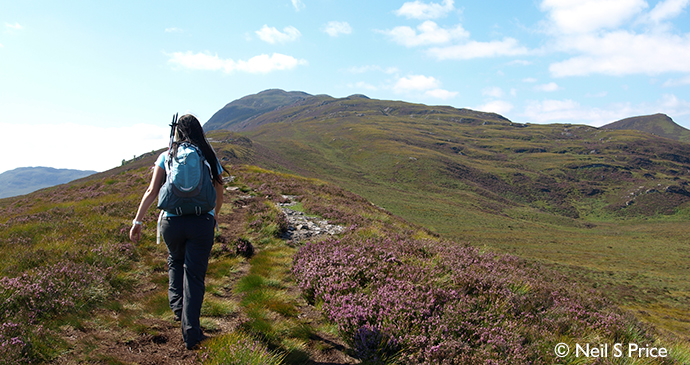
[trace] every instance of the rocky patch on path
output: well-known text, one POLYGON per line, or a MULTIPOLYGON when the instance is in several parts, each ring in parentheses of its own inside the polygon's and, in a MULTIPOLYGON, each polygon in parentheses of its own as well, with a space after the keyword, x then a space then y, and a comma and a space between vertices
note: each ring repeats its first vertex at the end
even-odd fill
POLYGON ((335 235, 345 232, 345 227, 338 225, 331 224, 326 220, 316 217, 307 215, 303 212, 294 210, 289 207, 296 205, 293 196, 282 195, 284 199, 289 202, 279 204, 279 207, 285 215, 288 222, 288 229, 285 233, 283 238, 293 241, 302 241, 324 235, 335 235))

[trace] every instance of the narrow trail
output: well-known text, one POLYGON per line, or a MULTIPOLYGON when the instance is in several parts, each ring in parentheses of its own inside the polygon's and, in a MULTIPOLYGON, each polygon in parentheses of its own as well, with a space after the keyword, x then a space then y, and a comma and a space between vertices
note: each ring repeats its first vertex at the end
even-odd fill
MULTIPOLYGON (((153 275, 141 275, 136 280, 137 285, 129 295, 131 299, 124 306, 124 310, 112 310, 98 309, 93 316, 94 320, 79 324, 78 328, 67 325, 61 328, 63 339, 72 344, 73 350, 57 359, 55 364, 75 364, 82 363, 166 365, 198 364, 198 352, 187 350, 184 345, 179 322, 173 320, 172 314, 164 315, 164 319, 147 312, 143 305, 157 292, 167 290, 167 279, 164 284, 153 282, 153 275)), ((244 225, 245 212, 243 208, 236 209, 229 214, 221 214, 218 222, 226 227, 222 232, 221 240, 232 242, 243 229, 244 225)), ((216 327, 211 331, 206 331, 210 337, 230 332, 239 326, 241 318, 223 318, 213 317, 216 327)), ((244 262, 236 273, 227 278, 232 284, 248 271, 249 264, 244 262)), ((167 272, 167 265, 157 265, 154 271, 160 276, 163 272, 167 272)), ((155 257, 155 261, 164 263, 167 257, 162 250, 155 257)), ((230 299, 233 294, 227 291, 226 295, 230 299)))
MULTIPOLYGON (((155 365, 183 365, 200 363, 199 352, 186 350, 183 341, 179 322, 175 322, 171 314, 157 315, 148 311, 145 306, 163 291, 167 292, 167 281, 155 280, 156 274, 160 279, 167 271, 165 251, 159 250, 153 259, 157 262, 151 275, 141 274, 132 281, 138 284, 129 295, 129 300, 114 309, 99 309, 94 312, 91 320, 73 325, 65 325, 60 328, 62 339, 70 344, 73 349, 54 360, 54 364, 132 364, 155 365)), ((346 354, 346 345, 338 338, 328 334, 316 332, 312 337, 308 346, 310 360, 306 364, 323 365, 350 364, 358 362, 346 354)), ((219 214, 218 221, 222 229, 215 245, 224 244, 232 249, 237 239, 244 233, 247 210, 238 191, 227 189, 225 193, 225 202, 234 206, 230 213, 219 214)), ((213 323, 212 328, 204 328, 205 334, 211 338, 232 332, 240 327, 247 319, 240 310, 231 315, 222 317, 202 317, 202 328, 205 319, 213 323)), ((241 297, 232 290, 236 282, 249 273, 250 263, 245 260, 228 275, 222 278, 223 291, 205 295, 218 299, 240 303, 241 297)), ((323 320, 322 314, 300 297, 296 287, 291 289, 299 299, 297 305, 300 318, 309 323, 317 323, 323 320)))

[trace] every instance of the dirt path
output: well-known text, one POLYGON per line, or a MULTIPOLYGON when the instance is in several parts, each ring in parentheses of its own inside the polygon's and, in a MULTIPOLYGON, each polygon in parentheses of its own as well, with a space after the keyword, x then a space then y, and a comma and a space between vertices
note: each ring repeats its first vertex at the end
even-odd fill
MULTIPOLYGON (((160 287, 168 284, 153 283, 151 276, 143 275, 135 280, 138 284, 129 296, 128 304, 123 304, 124 309, 112 310, 98 309, 93 316, 93 320, 80 323, 76 327, 68 325, 62 326, 60 330, 63 339, 72 345, 72 351, 55 360, 55 364, 80 364, 84 363, 109 364, 137 364, 166 365, 193 364, 198 363, 198 352, 186 350, 183 341, 179 322, 174 321, 171 315, 165 320, 146 312, 142 305, 156 292, 165 291, 160 287)), ((226 228, 222 230, 221 241, 233 242, 244 229, 245 210, 240 207, 232 210, 231 214, 221 214, 218 221, 226 228)), ((235 330, 240 322, 239 318, 212 318, 216 325, 214 329, 208 332, 208 336, 215 336, 235 330)), ((245 274, 247 269, 240 268, 229 280, 235 281, 245 274)), ((159 252, 153 260, 164 264, 167 256, 164 252, 159 252)))
MULTIPOLYGON (((138 284, 129 295, 130 299, 121 303, 122 307, 107 309, 100 309, 94 312, 91 320, 81 322, 74 325, 65 325, 60 328, 61 338, 72 346, 71 351, 59 357, 52 363, 59 364, 113 364, 182 365, 200 363, 199 352, 186 350, 183 342, 179 322, 175 322, 171 315, 156 316, 144 308, 147 302, 167 288, 167 283, 155 283, 152 275, 143 274, 134 281, 138 284)), ((327 334, 315 333, 308 346, 311 360, 308 364, 322 365, 337 364, 349 364, 357 362, 346 354, 346 346, 337 338, 327 334)), ((230 213, 220 214, 218 218, 219 224, 223 228, 217 245, 225 244, 230 250, 234 250, 234 243, 245 231, 246 208, 236 191, 226 191, 225 201, 234 206, 230 213)), ((205 333, 211 338, 236 330, 246 319, 241 312, 230 316, 209 318, 214 324, 213 328, 205 329, 205 333)), ((223 287, 232 288, 239 279, 248 273, 250 264, 244 261, 232 274, 223 278, 223 287)), ((300 318, 316 323, 322 320, 322 314, 302 300, 299 304, 300 318)), ((154 259, 158 263, 156 271, 159 277, 163 277, 167 268, 165 252, 161 251, 154 259)), ((214 297, 236 302, 241 299, 229 288, 220 293, 215 292, 214 297)))

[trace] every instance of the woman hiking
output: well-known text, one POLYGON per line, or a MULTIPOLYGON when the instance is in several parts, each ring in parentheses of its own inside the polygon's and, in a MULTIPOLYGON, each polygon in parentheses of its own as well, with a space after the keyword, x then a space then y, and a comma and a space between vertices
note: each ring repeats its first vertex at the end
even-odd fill
POLYGON ((130 231, 130 239, 136 243, 141 239, 142 221, 152 203, 159 197, 159 208, 163 209, 159 218, 159 232, 162 236, 168 249, 169 283, 169 305, 177 320, 181 321, 182 334, 187 349, 194 349, 205 338, 200 327, 200 315, 205 289, 205 278, 210 254, 214 239, 214 229, 217 225, 214 214, 219 214, 223 201, 222 173, 225 169, 221 165, 212 147, 206 139, 202 128, 197 118, 189 113, 179 118, 175 115, 171 128, 171 142, 168 150, 159 156, 153 168, 153 175, 149 186, 143 196, 130 231), (173 176, 184 172, 187 165, 193 165, 197 163, 186 163, 187 153, 200 155, 199 160, 208 162, 207 168, 197 166, 198 179, 205 179, 204 171, 211 181, 206 180, 206 185, 213 184, 206 203, 208 208, 194 206, 190 212, 188 208, 172 208, 162 206, 168 198, 177 199, 174 194, 170 194, 173 176))

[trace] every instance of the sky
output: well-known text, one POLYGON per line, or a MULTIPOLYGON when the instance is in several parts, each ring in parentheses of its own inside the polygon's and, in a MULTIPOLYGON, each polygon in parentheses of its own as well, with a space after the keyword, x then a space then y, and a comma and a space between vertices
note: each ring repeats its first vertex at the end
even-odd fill
POLYGON ((193 112, 203 124, 224 105, 239 98, 273 88, 342 97, 360 93, 375 98, 496 112, 517 123, 567 123, 600 126, 631 116, 665 113, 685 128, 690 128, 690 0, 607 0, 455 1, 451 0, 383 1, 288 0, 216 1, 96 1, 0 0, 0 127, 5 151, 17 151, 0 160, 0 172, 28 165, 102 171, 121 165, 122 160, 167 146, 172 114, 193 112))

